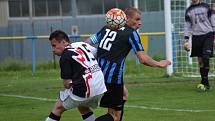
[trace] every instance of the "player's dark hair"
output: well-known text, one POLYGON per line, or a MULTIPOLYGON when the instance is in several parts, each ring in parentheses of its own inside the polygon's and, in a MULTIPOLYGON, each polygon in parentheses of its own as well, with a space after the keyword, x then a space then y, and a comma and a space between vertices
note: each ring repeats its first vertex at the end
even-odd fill
POLYGON ((55 30, 57 31, 52 32, 49 38, 50 42, 51 41, 54 39, 58 41, 59 42, 63 40, 68 41, 66 42, 70 42, 69 39, 68 35, 64 32, 60 30, 55 30))
POLYGON ((136 8, 132 7, 128 7, 130 8, 125 9, 125 11, 124 11, 127 17, 132 17, 135 12, 139 13, 140 15, 141 13, 141 11, 136 8))

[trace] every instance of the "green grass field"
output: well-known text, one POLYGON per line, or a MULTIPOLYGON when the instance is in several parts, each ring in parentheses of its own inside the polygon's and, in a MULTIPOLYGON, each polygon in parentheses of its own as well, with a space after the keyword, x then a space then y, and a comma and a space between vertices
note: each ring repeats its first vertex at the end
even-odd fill
MULTIPOLYGON (((133 62, 126 65, 125 80, 129 92, 129 100, 126 104, 125 112, 123 121, 215 121, 215 88, 208 92, 200 93, 196 91, 196 86, 199 82, 199 78, 186 78, 174 76, 170 77, 165 76, 165 70, 163 69, 152 68, 136 65, 133 62)), ((57 98, 59 90, 61 90, 63 85, 59 75, 59 69, 55 69, 37 70, 33 77, 30 70, 10 71, 0 71, 0 121, 44 121, 52 109, 55 102, 53 101, 57 98)), ((81 121, 81 115, 74 109, 64 113, 60 121, 81 121)), ((105 113, 107 109, 99 108, 93 111, 97 117, 98 116, 105 113)), ((215 87, 215 78, 210 78, 211 85, 215 87)))

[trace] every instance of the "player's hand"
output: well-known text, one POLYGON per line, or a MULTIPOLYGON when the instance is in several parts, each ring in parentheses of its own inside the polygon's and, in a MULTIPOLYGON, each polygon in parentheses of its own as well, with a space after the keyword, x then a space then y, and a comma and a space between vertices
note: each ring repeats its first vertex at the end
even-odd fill
POLYGON ((162 68, 164 68, 168 66, 169 65, 171 65, 171 62, 168 60, 161 60, 159 63, 159 67, 162 68))
POLYGON ((213 47, 215 47, 215 38, 214 36, 213 47))
POLYGON ((129 96, 128 90, 125 86, 124 84, 123 95, 123 100, 126 100, 127 102, 128 98, 128 94, 129 96))
POLYGON ((188 41, 184 43, 184 48, 186 51, 190 51, 190 45, 188 41))
POLYGON ((70 79, 64 79, 63 83, 65 88, 68 89, 70 89, 72 86, 72 80, 70 79))
POLYGON ((215 34, 213 34, 213 47, 215 47, 215 34))

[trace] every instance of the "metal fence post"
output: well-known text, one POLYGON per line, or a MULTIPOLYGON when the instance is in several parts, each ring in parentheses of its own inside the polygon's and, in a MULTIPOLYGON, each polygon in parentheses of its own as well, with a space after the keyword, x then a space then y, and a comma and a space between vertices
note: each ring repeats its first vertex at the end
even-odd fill
POLYGON ((31 41, 32 39, 32 75, 34 75, 36 70, 36 41, 35 43, 36 39, 32 38, 31 41))

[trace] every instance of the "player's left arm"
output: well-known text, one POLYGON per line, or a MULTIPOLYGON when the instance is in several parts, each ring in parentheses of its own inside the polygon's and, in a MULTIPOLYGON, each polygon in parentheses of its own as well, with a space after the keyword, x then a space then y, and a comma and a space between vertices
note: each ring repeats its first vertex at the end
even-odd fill
POLYGON ((213 31, 213 39, 214 37, 213 41, 213 45, 215 48, 215 10, 214 12, 211 8, 209 11, 211 11, 207 14, 209 14, 209 20, 210 20, 213 31))
POLYGON ((192 30, 192 21, 189 15, 188 14, 190 11, 188 8, 185 13, 185 17, 184 32, 184 48, 186 51, 190 51, 190 47, 189 38, 191 34, 192 30))
POLYGON ((171 62, 167 60, 163 60, 159 61, 159 62, 152 59, 151 57, 144 53, 144 51, 139 35, 135 30, 130 36, 129 39, 130 45, 131 43, 132 48, 136 54, 141 64, 142 64, 153 67, 160 67, 162 68, 167 66, 171 64, 171 62))
POLYGON ((171 64, 171 62, 167 60, 163 60, 157 61, 153 59, 142 51, 138 51, 136 54, 141 64, 143 64, 151 67, 155 67, 164 68, 171 64))

